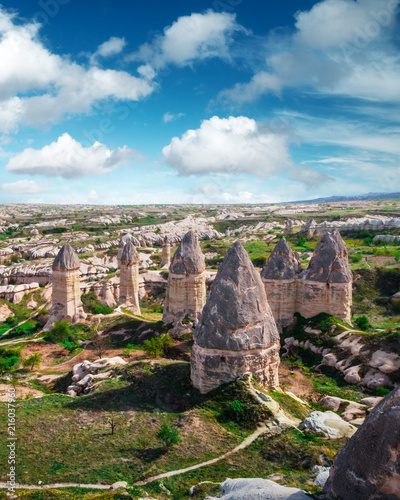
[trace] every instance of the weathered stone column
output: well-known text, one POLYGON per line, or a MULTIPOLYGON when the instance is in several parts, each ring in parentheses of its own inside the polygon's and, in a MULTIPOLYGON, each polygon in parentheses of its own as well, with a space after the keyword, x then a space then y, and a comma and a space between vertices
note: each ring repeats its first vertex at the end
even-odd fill
POLYGON ((237 241, 232 245, 220 266, 211 288, 211 292, 203 311, 200 321, 194 332, 194 344, 191 355, 191 378, 194 386, 204 393, 246 374, 254 375, 261 385, 270 389, 277 388, 279 384, 278 375, 280 341, 278 331, 267 299, 262 281, 241 243, 237 241))
POLYGON ((277 244, 268 259, 261 272, 261 278, 264 284, 265 289, 268 301, 278 328, 286 326, 292 321, 297 305, 297 279, 298 275, 301 271, 301 263, 298 254, 291 249, 283 237, 277 244))
POLYGON ((325 233, 315 248, 313 256, 310 261, 308 269, 302 273, 298 283, 298 312, 307 318, 323 312, 334 316, 349 323, 351 322, 352 289, 352 273, 348 264, 348 254, 346 246, 338 230, 325 233))
POLYGON ((139 303, 139 256, 132 242, 130 240, 125 246, 121 255, 120 268, 120 285, 119 304, 123 306, 135 314, 141 315, 139 303))
POLYGON ((125 247, 128 242, 132 242, 135 247, 139 246, 139 241, 132 234, 128 233, 127 233, 119 240, 118 249, 117 260, 118 258, 118 265, 120 265, 121 259, 122 254, 125 247))
POLYGON ((206 299, 205 270, 205 259, 200 247, 197 236, 193 231, 189 231, 184 237, 175 253, 170 266, 166 296, 164 307, 163 319, 164 323, 172 323, 177 324, 186 317, 194 321, 198 321, 201 315, 206 299))
POLYGON ((167 266, 169 267, 171 260, 171 246, 168 237, 166 236, 163 243, 162 250, 162 258, 161 265, 162 267, 167 266))
POLYGON ((72 247, 67 242, 60 250, 53 263, 52 270, 52 306, 50 319, 45 326, 44 330, 50 330, 55 322, 64 320, 75 323, 86 318, 81 301, 81 297, 79 273, 80 262, 78 256, 72 247))

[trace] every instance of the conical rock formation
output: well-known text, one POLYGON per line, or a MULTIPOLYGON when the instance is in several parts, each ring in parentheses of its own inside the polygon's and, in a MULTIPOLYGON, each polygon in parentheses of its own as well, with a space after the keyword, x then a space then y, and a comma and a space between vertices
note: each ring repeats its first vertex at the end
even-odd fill
POLYGON ((348 442, 335 457, 328 480, 323 491, 331 498, 339 498, 343 500, 372 500, 377 499, 396 500, 400 499, 400 385, 374 408, 361 426, 348 442))
POLYGON ((191 362, 192 368, 192 382, 202 393, 206 392, 247 373, 257 376, 259 383, 267 387, 278 387, 279 348, 280 344, 278 331, 268 303, 263 284, 248 255, 240 242, 235 242, 229 250, 222 263, 212 286, 210 296, 205 306, 199 323, 194 333, 195 343, 192 350, 191 362))
POLYGON ((189 231, 184 237, 175 253, 170 265, 166 297, 164 305, 164 310, 163 319, 164 323, 170 323, 177 324, 186 317, 197 322, 199 319, 206 300, 205 269, 205 259, 200 247, 197 236, 193 231, 189 231))
POLYGON ((297 280, 298 276, 301 271, 301 263, 297 252, 293 252, 283 237, 277 244, 267 261, 261 272, 261 276, 272 312, 278 327, 286 326, 291 322, 296 311, 297 301, 297 280))

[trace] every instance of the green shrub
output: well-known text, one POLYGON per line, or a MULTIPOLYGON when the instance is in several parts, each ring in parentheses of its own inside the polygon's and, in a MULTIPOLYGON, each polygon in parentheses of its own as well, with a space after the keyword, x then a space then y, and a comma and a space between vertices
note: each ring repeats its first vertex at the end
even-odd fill
POLYGON ((0 347, 0 374, 3 374, 17 367, 20 361, 20 349, 4 347, 0 347))
POLYGON ((22 363, 24 368, 28 368, 32 371, 34 367, 38 368, 42 359, 42 355, 40 353, 36 352, 31 355, 28 358, 24 359, 22 363))
POLYGON ((360 316, 354 320, 355 325, 361 330, 365 331, 369 329, 371 326, 367 317, 365 316, 360 316))
POLYGON ((45 335, 44 339, 49 342, 53 343, 57 343, 67 341, 71 341, 75 340, 75 335, 71 328, 69 322, 65 321, 59 321, 54 324, 52 329, 45 335))
POLYGON ((179 431, 174 425, 168 425, 165 421, 161 426, 157 433, 157 438, 161 440, 167 448, 175 444, 178 444, 180 440, 180 436, 179 431))
POLYGON ((81 298, 83 305, 85 313, 96 314, 109 314, 113 312, 112 308, 104 305, 97 297, 95 293, 92 291, 82 295, 81 298))
POLYGON ((362 259, 362 255, 358 253, 356 254, 355 254, 351 256, 350 257, 350 261, 354 263, 359 263, 362 259))

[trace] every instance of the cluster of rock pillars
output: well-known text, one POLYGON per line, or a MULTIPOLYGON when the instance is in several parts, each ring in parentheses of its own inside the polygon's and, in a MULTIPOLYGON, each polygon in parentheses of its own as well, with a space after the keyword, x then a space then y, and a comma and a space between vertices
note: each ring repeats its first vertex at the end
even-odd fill
MULTIPOLYGON (((182 239, 171 261, 170 256, 170 243, 165 239, 162 254, 162 265, 170 268, 163 317, 164 324, 173 324, 172 332, 186 327, 185 318, 194 324, 194 344, 191 355, 191 377, 193 385, 204 394, 245 374, 256 375, 259 384, 268 389, 278 389, 279 348, 279 330, 291 322, 296 311, 308 318, 325 311, 349 323, 352 300, 352 274, 349 267, 347 250, 338 230, 324 234, 316 247, 307 269, 303 270, 298 254, 292 251, 284 238, 279 241, 260 274, 255 268, 240 241, 236 241, 229 249, 212 284, 208 299, 206 295, 206 265, 196 234, 190 230, 182 239)), ((373 410, 359 430, 336 457, 324 490, 328 497, 358 500, 373 498, 400 499, 400 467, 399 463, 400 431, 400 386, 399 386, 373 410)), ((79 321, 85 318, 80 297, 79 276, 79 260, 71 245, 67 244, 62 247, 53 264, 52 313, 46 328, 50 328, 58 320, 79 321)), ((136 314, 140 314, 138 291, 139 257, 132 238, 127 235, 121 239, 118 255, 120 270, 119 304, 136 314)))

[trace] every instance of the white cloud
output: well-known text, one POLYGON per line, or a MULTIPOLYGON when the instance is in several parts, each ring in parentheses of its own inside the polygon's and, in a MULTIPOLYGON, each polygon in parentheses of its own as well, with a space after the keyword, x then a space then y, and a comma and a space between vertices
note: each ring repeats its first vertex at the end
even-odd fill
POLYGON ((288 137, 284 133, 280 133, 259 125, 255 120, 242 116, 223 119, 215 116, 208 120, 204 120, 199 129, 189 130, 183 134, 181 138, 174 137, 169 144, 162 149, 163 157, 167 164, 176 169, 182 175, 214 173, 223 173, 230 174, 247 173, 262 177, 267 177, 292 166, 288 149, 288 137))
POLYGON ((295 30, 293 34, 279 39, 272 37, 265 53, 265 66, 257 71, 250 82, 237 85, 220 93, 220 98, 240 103, 251 101, 268 92, 279 93, 284 87, 294 87, 312 89, 322 94, 338 95, 375 101, 400 101, 400 59, 393 35, 398 28, 396 13, 400 0, 324 0, 314 5, 309 11, 303 11, 296 14, 295 30))
POLYGON ((87 196, 87 202, 92 203, 96 202, 97 201, 99 197, 97 191, 94 189, 92 189, 87 196))
MULTIPOLYGON (((39 24, 14 24, 12 15, 7 13, 0 5, 0 132, 9 133, 17 130, 20 125, 38 125, 59 120, 65 115, 90 112, 97 103, 106 99, 125 99, 137 101, 151 93, 155 88, 147 79, 133 76, 125 71, 103 70, 92 66, 87 69, 73 61, 68 57, 51 53, 39 38, 39 24)), ((117 45, 121 46, 121 41, 117 42, 111 39, 99 48, 103 56, 119 49, 117 45)))
POLYGON ((96 64, 99 57, 105 58, 119 54, 122 51, 126 44, 125 38, 114 37, 110 37, 110 39, 99 46, 95 53, 91 56, 90 61, 92 64, 96 64))
POLYGON ((217 13, 209 9, 205 14, 193 13, 188 16, 179 17, 171 26, 165 28, 163 34, 155 37, 151 43, 146 43, 140 47, 139 51, 128 56, 128 60, 144 61, 146 68, 153 68, 157 70, 169 64, 184 66, 190 64, 195 60, 200 60, 215 57, 228 58, 228 48, 232 40, 232 36, 235 32, 244 30, 236 21, 236 16, 225 12, 217 13))
POLYGON ((163 115, 163 119, 164 123, 168 123, 169 122, 174 121, 186 115, 183 113, 179 113, 175 114, 168 112, 167 112, 163 115))
POLYGON ((43 193, 48 191, 50 186, 48 183, 43 183, 39 184, 32 180, 25 179, 21 180, 15 182, 9 183, 0 184, 0 189, 9 193, 14 194, 30 194, 43 193))
POLYGON ((143 159, 137 151, 125 147, 110 150, 103 144, 96 142, 91 147, 84 147, 66 133, 59 137, 57 141, 45 146, 39 150, 28 148, 17 154, 9 160, 6 166, 6 170, 19 174, 38 175, 44 175, 50 177, 59 176, 68 179, 78 178, 86 176, 102 176, 122 165, 128 165, 143 159))

